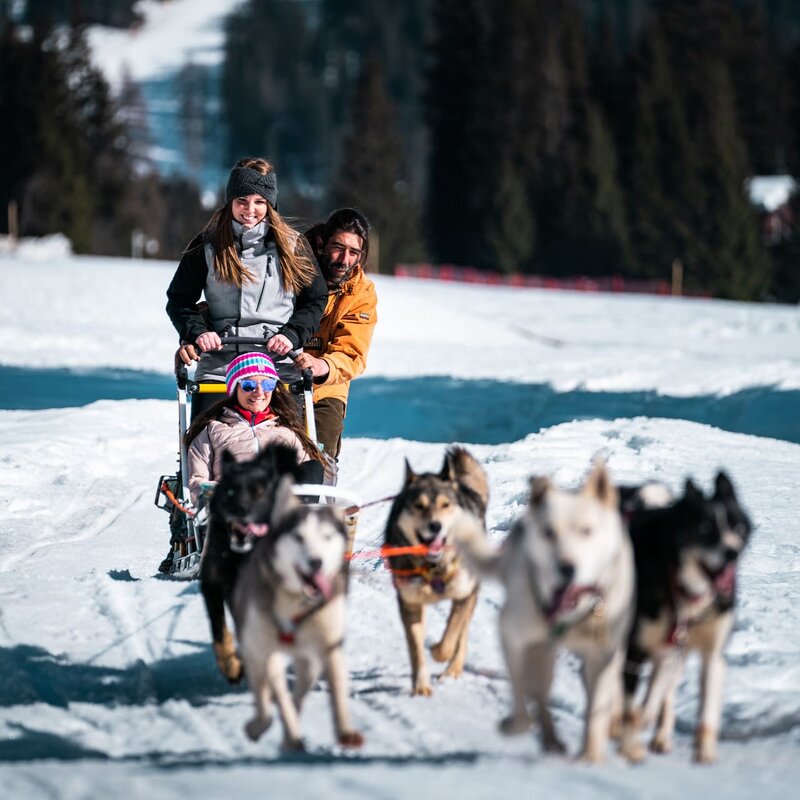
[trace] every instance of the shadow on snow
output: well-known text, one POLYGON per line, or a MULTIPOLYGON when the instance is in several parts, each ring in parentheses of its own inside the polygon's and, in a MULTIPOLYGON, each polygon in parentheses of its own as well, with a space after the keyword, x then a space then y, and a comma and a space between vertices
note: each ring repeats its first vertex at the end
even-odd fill
POLYGON ((41 703, 64 708, 74 701, 112 706, 119 705, 139 705, 150 702, 161 703, 170 700, 183 700, 197 706, 205 704, 210 698, 245 690, 231 687, 218 672, 209 646, 200 647, 197 652, 146 664, 140 660, 123 669, 71 662, 42 648, 28 645, 18 645, 12 648, 0 648, 0 707, 6 707, 41 703))

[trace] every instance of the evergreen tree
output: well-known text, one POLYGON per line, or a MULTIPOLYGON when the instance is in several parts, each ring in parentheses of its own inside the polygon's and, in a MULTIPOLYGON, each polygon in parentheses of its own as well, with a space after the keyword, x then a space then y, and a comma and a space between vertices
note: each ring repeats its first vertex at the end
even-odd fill
POLYGON ((744 300, 758 299, 768 284, 767 262, 759 241, 756 219, 743 190, 747 163, 745 145, 738 134, 733 90, 726 66, 716 61, 709 64, 703 76, 704 101, 698 138, 698 146, 706 155, 701 168, 701 176, 706 189, 707 202, 699 225, 704 242, 710 251, 708 259, 698 266, 703 271, 693 279, 718 296, 744 300))
POLYGON ((28 0, 23 6, 22 22, 47 26, 68 24, 74 26, 97 24, 122 28, 127 28, 141 21, 141 15, 133 8, 138 0, 28 0))
POLYGON ((528 187, 519 166, 514 163, 511 156, 507 155, 497 166, 498 176, 493 195, 487 205, 486 228, 487 226, 486 261, 493 269, 506 273, 517 273, 530 263, 536 243, 536 221, 530 201, 528 187))
POLYGON ((149 213, 148 208, 131 209, 131 195, 134 179, 127 151, 128 141, 105 82, 99 72, 92 66, 83 32, 74 28, 56 31, 35 27, 32 37, 19 35, 13 23, 5 30, 0 48, 0 113, 8 123, 0 128, 0 148, 14 157, 0 160, 0 201, 3 207, 12 199, 19 204, 21 234, 38 235, 60 231, 69 237, 76 251, 113 254, 129 252, 131 228, 142 227, 141 218, 149 213))
POLYGON ((632 267, 632 257, 629 228, 624 194, 619 180, 618 163, 614 139, 599 107, 595 104, 589 104, 586 115, 587 149, 585 160, 589 191, 588 237, 591 241, 588 257, 593 261, 595 274, 621 273, 630 274, 632 267))
POLYGON ((223 117, 229 128, 228 155, 231 162, 246 156, 262 156, 274 163, 279 171, 283 197, 304 184, 317 182, 317 114, 322 88, 319 82, 305 75, 312 52, 313 38, 309 27, 307 5, 297 0, 250 0, 228 18, 222 80, 223 117))
POLYGON ((397 127, 402 147, 406 181, 410 192, 416 201, 422 202, 427 168, 427 133, 423 123, 421 99, 424 87, 424 66, 432 0, 409 0, 399 3, 394 0, 321 0, 313 70, 323 78, 325 87, 325 122, 334 129, 324 142, 334 144, 325 154, 330 164, 338 163, 340 155, 335 148, 339 140, 337 131, 348 124, 347 112, 363 63, 370 59, 380 59, 384 73, 387 93, 397 111, 397 127))
POLYGON ((483 255, 485 238, 483 232, 485 205, 490 194, 492 165, 487 159, 487 147, 493 133, 493 119, 487 108, 487 78, 493 67, 488 58, 489 35, 487 24, 487 10, 483 0, 436 0, 434 8, 435 35, 431 46, 432 60, 426 95, 426 115, 430 130, 430 163, 427 211, 430 246, 437 260, 470 265, 483 255))
POLYGON ((686 112, 686 99, 679 94, 678 82, 664 29, 654 28, 649 33, 635 66, 636 71, 633 115, 634 127, 629 179, 628 207, 632 226, 632 243, 641 276, 666 278, 673 259, 680 258, 689 268, 693 268, 705 246, 695 234, 695 223, 703 209, 703 188, 698 179, 697 162, 698 152, 693 144, 686 112))
POLYGON ((80 57, 80 36, 69 34, 65 42, 44 29, 35 28, 33 38, 19 37, 15 26, 7 29, 0 51, 0 114, 10 124, 0 127, 0 149, 15 156, 2 162, 0 181, 3 206, 13 198, 20 206, 21 233, 38 235, 56 231, 64 231, 78 251, 85 251, 90 247, 93 209, 88 169, 96 107, 90 104, 91 86, 80 85, 81 72, 72 77, 71 71, 80 57))
POLYGON ((800 179, 800 44, 787 56, 784 74, 788 90, 787 95, 789 100, 786 114, 787 120, 787 133, 784 145, 783 153, 788 171, 800 179))
POLYGON ((419 232, 417 209, 403 180, 402 153, 394 122, 394 110, 386 92, 382 68, 378 61, 368 61, 363 67, 351 110, 351 132, 345 137, 338 174, 331 189, 331 206, 354 206, 363 211, 369 219, 379 244, 380 272, 392 271, 397 262, 420 260, 422 253, 419 232))
POLYGON ((483 113, 491 121, 483 141, 477 144, 483 147, 486 194, 481 203, 480 223, 485 233, 479 238, 473 230, 476 243, 473 265, 509 273, 529 270, 538 251, 538 232, 536 214, 536 189, 542 168, 541 142, 545 133, 541 127, 540 102, 537 79, 541 65, 537 37, 539 21, 538 8, 533 4, 516 0, 503 0, 497 10, 488 60, 494 66, 484 77, 481 85, 483 113))
POLYGON ((534 138, 540 145, 540 168, 534 171, 533 193, 538 195, 537 204, 541 251, 538 261, 541 269, 554 274, 604 274, 627 271, 629 263, 627 218, 619 182, 616 146, 599 104, 592 98, 589 74, 589 50, 584 21, 572 6, 560 7, 551 2, 540 2, 533 40, 543 33, 546 38, 536 49, 543 57, 539 66, 534 97, 538 96, 534 107, 541 109, 539 117, 547 123, 534 138))
POLYGON ((787 103, 791 90, 782 73, 773 36, 769 35, 766 12, 762 3, 745 6, 735 36, 729 63, 734 86, 738 125, 746 146, 749 163, 754 174, 773 174, 786 171, 785 154, 787 103))

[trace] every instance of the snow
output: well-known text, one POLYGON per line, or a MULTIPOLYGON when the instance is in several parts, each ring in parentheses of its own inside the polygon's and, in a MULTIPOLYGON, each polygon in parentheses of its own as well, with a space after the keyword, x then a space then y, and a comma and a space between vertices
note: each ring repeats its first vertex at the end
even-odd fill
POLYGON ((72 255, 72 246, 70 240, 61 232, 39 237, 25 237, 19 238, 6 235, 0 235, 0 254, 7 256, 12 256, 17 259, 43 261, 68 257, 72 255))
POLYGON ((774 175, 772 176, 755 176, 746 180, 746 186, 751 204, 762 207, 767 212, 775 211, 787 203, 798 189, 798 182, 789 175, 774 175))
POLYGON ((186 63, 208 66, 220 64, 223 58, 224 30, 222 23, 225 17, 242 4, 243 0, 171 0, 167 2, 152 0, 140 0, 136 8, 145 17, 142 26, 132 30, 123 30, 101 26, 90 26, 88 33, 88 39, 94 62, 113 86, 118 88, 126 74, 135 81, 139 82, 160 77, 178 70, 186 63))
MULTIPOLYGON (((728 668, 719 763, 703 768, 691 764, 691 734, 698 702, 696 661, 692 660, 679 696, 676 750, 634 769, 612 752, 607 765, 592 768, 542 754, 535 735, 505 740, 495 729, 510 700, 495 628, 501 588, 486 583, 471 629, 466 676, 437 686, 431 699, 409 697, 409 662, 389 576, 374 558, 353 561, 346 650, 351 677, 352 715, 367 741, 355 755, 333 745, 327 692, 321 686, 311 695, 302 720, 309 753, 302 758, 281 755, 279 725, 253 745, 241 731, 252 710, 248 690, 231 688, 216 674, 198 585, 154 577, 168 540, 166 515, 151 505, 157 477, 176 465, 176 404, 158 400, 107 400, 76 408, 0 411, 0 755, 0 782, 3 798, 159 797, 280 796, 327 798, 436 796, 466 798, 497 796, 782 798, 793 794, 800 775, 797 756, 800 739, 800 542, 796 510, 800 444, 731 432, 689 421, 648 418, 574 420, 499 446, 465 442, 487 470, 491 487, 489 526, 499 542, 525 502, 530 474, 547 474, 564 487, 580 483, 594 454, 603 453, 620 483, 658 477, 677 489, 689 474, 707 489, 720 466, 729 471, 756 526, 741 567, 738 621, 727 650, 728 668)), ((654 391, 677 396, 723 395, 754 387, 791 391, 800 387, 800 314, 797 308, 642 296, 620 296, 457 285, 376 277, 380 312, 367 375, 403 379, 434 375, 550 384, 560 390, 654 391)), ((164 262, 54 256, 47 261, 0 256, 2 367, 120 368, 169 374, 176 337, 164 313, 164 292, 176 265, 164 262)), ((445 444, 394 439, 392 418, 387 418, 384 439, 345 438, 339 482, 369 501, 397 491, 406 456, 417 470, 439 468, 445 444)), ((574 658, 559 659, 553 697, 556 722, 572 754, 579 749, 583 698, 574 658)), ((379 546, 388 509, 384 503, 361 512, 355 550, 379 546)), ((428 642, 434 642, 446 619, 444 606, 429 613, 428 642)), ((465 396, 465 414, 477 407, 476 427, 488 404, 465 396)))

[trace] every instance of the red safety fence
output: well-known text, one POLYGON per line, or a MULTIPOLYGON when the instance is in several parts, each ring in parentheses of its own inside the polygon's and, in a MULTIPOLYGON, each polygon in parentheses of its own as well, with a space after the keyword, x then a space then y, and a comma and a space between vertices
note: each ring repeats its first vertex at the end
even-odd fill
POLYGON ((667 280, 636 280, 617 275, 598 277, 577 276, 571 277, 558 277, 522 274, 507 274, 483 271, 473 267, 442 264, 418 263, 414 264, 396 264, 394 277, 428 279, 488 285, 508 286, 596 292, 638 293, 668 295, 672 292, 670 284, 667 280))

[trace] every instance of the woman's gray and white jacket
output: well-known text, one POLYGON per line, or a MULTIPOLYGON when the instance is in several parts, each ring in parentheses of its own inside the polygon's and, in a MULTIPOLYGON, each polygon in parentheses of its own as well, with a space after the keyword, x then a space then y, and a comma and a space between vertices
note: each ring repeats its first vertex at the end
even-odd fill
MULTIPOLYGON (((242 287, 218 281, 213 266, 215 252, 213 243, 199 235, 187 248, 167 291, 167 312, 182 341, 194 344, 198 336, 210 330, 222 334, 226 332, 236 335, 268 338, 277 333, 285 335, 296 349, 317 330, 327 301, 327 286, 318 268, 314 281, 296 295, 283 289, 281 285, 281 266, 276 242, 267 222, 263 221, 249 230, 234 221, 232 225, 236 249, 243 264, 256 280, 244 282, 242 287), (202 293, 208 305, 207 319, 196 309, 202 293)), ((203 374, 224 377, 224 369, 232 355, 218 352, 206 354, 201 365, 203 374)))

